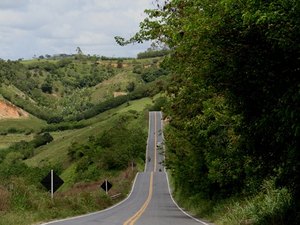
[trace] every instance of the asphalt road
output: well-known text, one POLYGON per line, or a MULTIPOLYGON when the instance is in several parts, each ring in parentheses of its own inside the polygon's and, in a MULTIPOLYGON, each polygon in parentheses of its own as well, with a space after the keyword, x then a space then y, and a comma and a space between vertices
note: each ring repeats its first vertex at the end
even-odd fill
POLYGON ((98 212, 81 216, 63 220, 46 223, 44 225, 48 224, 55 225, 134 225, 190 225, 208 225, 208 224, 192 218, 179 209, 173 200, 170 194, 167 175, 163 166, 163 161, 164 157, 162 153, 163 149, 162 118, 161 112, 149 112, 149 125, 146 163, 144 172, 138 173, 131 193, 126 200, 117 205, 105 210, 98 212))

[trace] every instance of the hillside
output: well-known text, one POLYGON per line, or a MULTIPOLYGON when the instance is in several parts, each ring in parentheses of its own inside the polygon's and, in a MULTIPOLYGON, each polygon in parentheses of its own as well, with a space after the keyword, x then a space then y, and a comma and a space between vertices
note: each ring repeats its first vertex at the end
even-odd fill
POLYGON ((119 59, 105 59, 101 60, 94 57, 82 56, 78 58, 70 57, 55 59, 32 60, 22 61, 0 61, 0 66, 3 68, 0 75, 0 94, 7 100, 38 118, 45 120, 49 123, 56 123, 64 121, 77 120, 82 119, 82 115, 88 114, 104 102, 113 99, 118 92, 128 94, 128 99, 130 100, 155 94, 154 86, 148 91, 147 85, 158 77, 168 74, 158 63, 159 59, 141 59, 143 60, 129 59, 125 60, 119 59))
POLYGON ((123 59, 107 59, 100 61, 88 57, 77 59, 69 57, 67 58, 21 61, 0 61, 2 69, 0 73, 0 142, 0 179, 4 182, 0 182, 0 211, 1 217, 0 224, 29 224, 44 220, 93 211, 105 208, 124 198, 128 192, 135 173, 143 167, 145 158, 145 147, 147 132, 148 110, 152 108, 161 97, 160 92, 165 89, 168 81, 167 71, 158 64, 161 59, 123 59), (64 185, 59 189, 54 202, 50 200, 48 194, 39 182, 53 168, 65 181, 64 185), (109 194, 119 194, 119 199, 113 199, 98 190, 99 183, 108 178, 113 183, 113 187, 109 194), (9 189, 12 184, 15 189, 9 189), (134 168, 128 167, 133 164, 134 168))
MULTIPOLYGON (((142 99, 133 101, 122 105, 116 108, 110 110, 106 112, 95 117, 85 121, 85 123, 89 125, 79 129, 74 130, 58 131, 50 132, 54 139, 51 143, 40 147, 35 150, 35 156, 31 157, 30 159, 26 160, 26 164, 34 167, 39 165, 42 161, 46 161, 50 163, 59 163, 65 166, 68 161, 68 151, 74 142, 81 144, 88 143, 89 137, 94 136, 99 136, 109 129, 114 125, 114 121, 119 117, 123 115, 133 115, 137 116, 142 113, 144 109, 145 109, 152 104, 152 100, 149 98, 144 98, 142 99)), ((147 129, 146 122, 144 128, 145 132, 147 129)))
POLYGON ((149 98, 134 101, 103 113, 85 122, 90 126, 74 130, 57 131, 49 133, 54 139, 47 144, 32 148, 30 143, 36 143, 37 135, 28 136, 26 140, 16 143, 7 150, 0 150, 0 176, 2 181, 0 185, 0 195, 1 199, 0 210, 5 213, 1 215, 0 224, 30 224, 38 221, 93 211, 105 208, 125 197, 130 189, 130 185, 138 169, 143 167, 147 129, 147 116, 146 110, 153 101, 149 98), (66 182, 59 190, 56 196, 54 205, 45 189, 41 186, 40 181, 53 168, 66 182), (113 200, 100 191, 98 186, 105 179, 109 179, 114 185, 109 195, 121 194, 118 199, 113 200), (136 167, 132 170, 127 168, 130 160, 134 160, 136 167), (24 199, 12 205, 8 202, 13 202, 16 197, 24 199), (13 190, 8 189, 9 184, 14 186, 13 190), (110 144, 109 140, 114 140, 110 144), (89 204, 80 204, 84 202, 89 204))
MULTIPOLYGON (((74 55, 43 56, 33 60, 0 61, 0 94, 7 101, 27 112, 29 116, 23 119, 0 119, 0 225, 35 224, 40 221, 80 214, 105 208, 125 197, 135 174, 145 162, 145 142, 147 134, 147 116, 149 110, 163 110, 166 123, 163 134, 154 130, 154 148, 159 133, 164 135, 164 161, 171 183, 174 197, 180 206, 194 215, 219 225, 300 225, 300 66, 300 0, 244 1, 227 0, 211 1, 166 0, 156 2, 146 10, 138 32, 127 38, 116 36, 115 41, 121 46, 154 41, 146 52, 138 54, 138 59, 122 58, 112 58, 84 55, 79 47, 74 55), (66 181, 52 200, 39 182, 52 169, 66 181), (106 179, 113 181, 113 190, 107 195, 95 188, 106 179), (120 193, 120 199, 112 199, 110 195, 120 193)), ((153 219, 158 225, 162 214, 147 210, 153 206, 158 209, 162 199, 156 203, 153 197, 160 194, 154 190, 160 185, 151 173, 149 185, 145 183, 148 196, 141 209, 123 224, 143 223, 149 217, 136 221, 143 215, 154 215, 153 219)), ((89 35, 89 49, 97 35, 89 35)), ((154 172, 157 160, 154 156, 154 172)), ((178 222, 181 217, 174 216, 178 222)))

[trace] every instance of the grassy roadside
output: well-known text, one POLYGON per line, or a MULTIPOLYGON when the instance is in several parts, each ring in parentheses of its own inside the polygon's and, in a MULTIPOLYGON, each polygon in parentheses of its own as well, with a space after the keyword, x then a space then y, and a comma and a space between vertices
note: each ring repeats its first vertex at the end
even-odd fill
MULTIPOLYGON (((113 199, 106 195, 104 191, 99 188, 103 180, 87 183, 78 184, 67 191, 56 193, 53 200, 50 199, 49 193, 43 192, 40 191, 33 186, 27 186, 23 179, 18 179, 13 181, 13 185, 15 185, 15 189, 12 194, 12 204, 14 205, 14 209, 4 214, 0 209, 0 225, 13 225, 36 224, 41 224, 41 221, 50 221, 56 219, 69 217, 101 210, 113 205, 125 198, 130 190, 132 182, 135 176, 136 171, 132 171, 129 169, 117 174, 112 174, 108 179, 113 184, 113 188, 109 193, 109 195, 113 195, 116 193, 121 193, 120 197, 116 199, 113 199)), ((4 192, 0 187, 0 197, 4 197, 4 192)))
MULTIPOLYGON (((144 162, 141 155, 141 152, 137 152, 134 170, 127 166, 127 159, 123 160, 123 164, 109 168, 105 161, 109 160, 110 164, 119 163, 119 159, 123 152, 129 151, 134 136, 125 142, 123 136, 118 138, 119 135, 128 135, 123 132, 129 132, 129 136, 138 134, 144 146, 139 151, 145 151, 145 147, 147 130, 147 107, 152 104, 151 98, 145 98, 127 103, 114 109, 105 112, 85 121, 89 125, 81 129, 51 132, 51 135, 55 138, 52 142, 37 149, 35 156, 25 161, 25 164, 17 158, 18 154, 9 154, 0 166, 0 177, 4 176, 3 180, 0 184, 0 225, 9 225, 40 224, 40 221, 47 221, 59 218, 63 218, 100 210, 108 207, 125 198, 130 190, 132 182, 138 169, 143 167, 144 162), (50 198, 49 193, 46 192, 39 182, 48 170, 51 165, 57 167, 58 173, 63 179, 65 183, 55 194, 53 201, 50 198), (110 196, 120 193, 120 198, 112 199, 105 194, 99 187, 104 179, 108 179, 113 185, 109 193, 110 196), (80 154, 76 154, 76 158, 70 158, 70 147, 74 145, 76 141, 76 149, 80 154), (117 145, 110 146, 106 141, 106 136, 108 141, 112 139, 112 143, 117 145), (139 132, 135 132, 134 128, 139 126, 139 132), (9 171, 5 174, 1 173, 7 169, 9 171), (109 152, 108 158, 105 157, 105 153, 109 152), (98 144, 103 146, 96 147, 98 144), (84 156, 80 155, 82 151, 84 156), (115 129, 118 127, 119 131, 115 129)), ((13 136, 9 138, 17 138, 18 135, 13 136)))
POLYGON ((257 192, 258 193, 245 197, 241 195, 239 196, 234 196, 221 201, 206 199, 198 195, 190 196, 182 190, 174 190, 174 183, 171 176, 169 174, 170 185, 174 192, 172 193, 175 200, 178 204, 181 207, 192 215, 210 224, 221 225, 286 225, 286 220, 282 216, 288 211, 291 204, 291 195, 286 188, 280 188, 282 189, 275 188, 275 184, 273 180, 266 181, 257 192))

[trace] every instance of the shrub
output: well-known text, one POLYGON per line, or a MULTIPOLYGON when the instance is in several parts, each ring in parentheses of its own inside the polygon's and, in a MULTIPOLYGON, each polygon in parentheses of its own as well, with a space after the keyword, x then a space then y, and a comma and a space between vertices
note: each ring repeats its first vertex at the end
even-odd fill
POLYGON ((36 148, 40 146, 44 145, 51 142, 53 139, 54 138, 50 135, 51 134, 47 132, 43 134, 40 134, 36 135, 33 141, 30 142, 34 145, 35 149, 36 148))
POLYGON ((41 85, 41 89, 44 93, 48 93, 51 94, 53 89, 52 84, 50 82, 46 82, 41 85))
POLYGON ((155 98, 154 105, 148 110, 153 111, 158 111, 162 110, 163 107, 166 107, 167 102, 167 98, 165 97, 160 97, 156 99, 155 98))
POLYGON ((287 213, 291 205, 291 201, 292 197, 290 193, 286 188, 276 189, 273 179, 264 183, 261 191, 255 197, 247 199, 244 203, 237 202, 230 207, 230 212, 226 212, 226 214, 221 224, 228 225, 239 225, 243 224, 252 225, 286 225, 286 219, 287 213))

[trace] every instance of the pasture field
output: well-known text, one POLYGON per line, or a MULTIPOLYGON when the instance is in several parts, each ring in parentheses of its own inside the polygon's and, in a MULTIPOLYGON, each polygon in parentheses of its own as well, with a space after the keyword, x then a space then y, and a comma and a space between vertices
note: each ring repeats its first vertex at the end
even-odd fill
MULTIPOLYGON (((42 163, 46 161, 52 163, 68 163, 68 150, 73 142, 82 143, 86 143, 91 135, 99 135, 108 130, 114 122, 120 115, 132 112, 133 113, 142 113, 144 109, 148 106, 152 104, 152 100, 149 98, 144 98, 139 100, 129 102, 122 105, 121 106, 103 113, 86 121, 90 125, 85 127, 81 129, 62 131, 50 132, 54 139, 54 141, 46 145, 39 147, 36 151, 36 155, 33 157, 25 161, 28 165, 33 167, 38 166, 42 163)), ((147 129, 147 127, 144 128, 147 129)))

